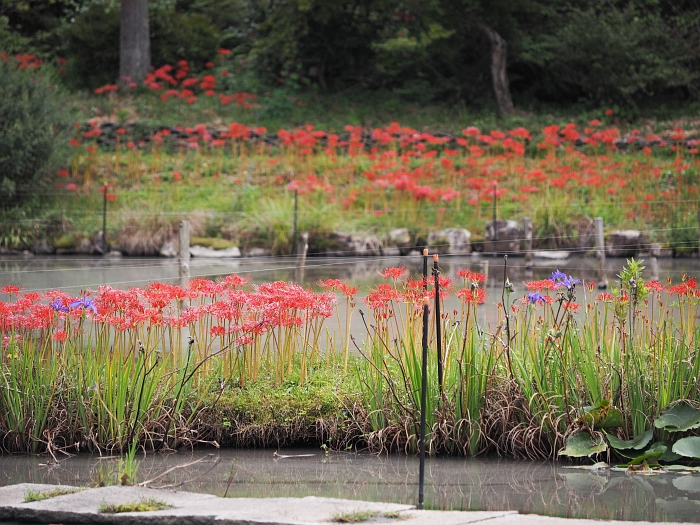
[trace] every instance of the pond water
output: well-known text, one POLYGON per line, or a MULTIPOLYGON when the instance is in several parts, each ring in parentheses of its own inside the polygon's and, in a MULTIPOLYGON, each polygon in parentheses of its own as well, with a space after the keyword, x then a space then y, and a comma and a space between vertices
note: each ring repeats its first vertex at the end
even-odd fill
MULTIPOLYGON (((616 472, 591 472, 566 468, 563 463, 506 460, 494 458, 433 458, 426 461, 425 508, 451 510, 516 510, 520 512, 562 517, 598 519, 700 522, 700 476, 665 474, 653 476, 628 475, 616 472)), ((316 449, 253 450, 230 450, 201 449, 170 454, 151 454, 142 458, 138 474, 139 480, 150 480, 164 473, 167 469, 201 460, 196 464, 177 469, 153 482, 151 486, 177 485, 177 489, 233 497, 291 497, 316 496, 415 504, 417 499, 418 459, 414 456, 395 455, 385 456, 325 451, 316 449)), ((103 474, 116 471, 117 459, 103 459, 88 455, 78 455, 50 465, 46 457, 24 456, 0 456, 0 486, 25 482, 79 485, 93 485, 103 474)))

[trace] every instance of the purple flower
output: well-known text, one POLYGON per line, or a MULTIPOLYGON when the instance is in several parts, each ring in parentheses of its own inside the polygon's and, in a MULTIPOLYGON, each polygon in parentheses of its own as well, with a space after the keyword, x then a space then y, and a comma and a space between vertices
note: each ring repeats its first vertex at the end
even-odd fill
POLYGON ((52 302, 50 303, 50 307, 56 311, 68 312, 69 308, 64 305, 62 300, 57 298, 52 302))
POLYGON ((85 296, 75 301, 71 302, 69 306, 72 308, 81 307, 85 309, 93 310, 94 314, 99 314, 92 298, 88 296, 85 296))
POLYGON ((583 282, 579 279, 573 278, 572 276, 568 276, 562 272, 558 270, 554 271, 549 279, 555 282, 555 288, 565 287, 567 290, 571 291, 576 284, 580 284, 583 282))
POLYGON ((529 293, 527 294, 527 298, 530 303, 534 305, 535 304, 539 303, 543 304, 547 301, 545 299, 539 292, 535 291, 536 292, 529 293))

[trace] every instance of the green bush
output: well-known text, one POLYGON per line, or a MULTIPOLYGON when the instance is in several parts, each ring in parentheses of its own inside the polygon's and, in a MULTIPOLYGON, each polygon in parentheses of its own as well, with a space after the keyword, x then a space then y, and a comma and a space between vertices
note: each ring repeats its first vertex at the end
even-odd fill
POLYGON ((42 176, 51 165, 59 143, 59 137, 66 128, 66 119, 61 109, 61 101, 55 90, 39 72, 33 69, 18 69, 15 61, 11 60, 6 63, 0 60, 0 202, 6 207, 19 204, 41 191, 42 176))

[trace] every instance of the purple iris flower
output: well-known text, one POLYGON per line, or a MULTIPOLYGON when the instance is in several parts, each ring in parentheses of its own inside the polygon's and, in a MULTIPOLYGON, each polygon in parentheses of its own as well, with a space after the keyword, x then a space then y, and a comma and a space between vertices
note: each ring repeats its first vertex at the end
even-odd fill
POLYGON ((57 298, 52 302, 50 303, 50 307, 56 311, 68 312, 69 308, 64 305, 62 300, 57 298))
POLYGON ((535 291, 536 292, 529 293, 527 294, 527 298, 531 305, 532 304, 537 304, 538 302, 543 304, 543 303, 547 301, 545 299, 539 292, 535 291))
POLYGON ((99 314, 92 298, 88 296, 85 296, 75 301, 71 302, 69 306, 72 308, 81 307, 85 309, 93 310, 94 314, 99 314))
POLYGON ((573 278, 572 276, 568 276, 562 272, 557 269, 550 277, 550 280, 554 281, 556 284, 555 288, 564 287, 571 291, 575 284, 580 284, 583 282, 579 279, 573 278))

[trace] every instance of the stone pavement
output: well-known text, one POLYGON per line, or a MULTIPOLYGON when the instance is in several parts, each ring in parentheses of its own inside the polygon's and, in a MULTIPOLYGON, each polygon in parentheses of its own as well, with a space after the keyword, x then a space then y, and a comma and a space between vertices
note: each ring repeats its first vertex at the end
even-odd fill
MULTIPOLYGON (((337 523, 340 516, 349 517, 353 512, 355 519, 365 512, 366 521, 357 523, 395 523, 399 525, 463 525, 481 522, 496 525, 572 525, 572 520, 506 512, 422 511, 408 505, 313 497, 297 498, 222 498, 210 495, 139 487, 125 487, 119 486, 88 489, 35 502, 24 503, 26 491, 43 492, 58 488, 52 485, 20 484, 0 488, 0 525, 19 523, 134 525, 312 525, 337 523), (101 505, 134 503, 154 498, 172 506, 166 510, 110 514, 98 512, 101 505)), ((574 525, 601 525, 593 520, 575 520, 574 525)), ((645 522, 620 522, 610 521, 609 525, 640 524, 645 522)))

